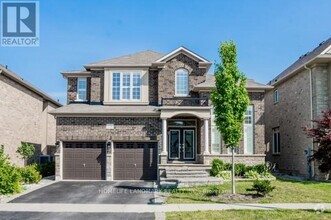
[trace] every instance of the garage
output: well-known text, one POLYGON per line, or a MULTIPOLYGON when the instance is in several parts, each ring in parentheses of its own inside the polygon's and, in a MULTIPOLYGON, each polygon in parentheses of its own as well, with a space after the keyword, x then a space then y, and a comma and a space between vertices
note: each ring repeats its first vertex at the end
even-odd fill
POLYGON ((114 180, 157 180, 157 142, 114 142, 114 180))
POLYGON ((86 180, 105 180, 105 154, 106 142, 64 142, 63 145, 63 179, 86 180))

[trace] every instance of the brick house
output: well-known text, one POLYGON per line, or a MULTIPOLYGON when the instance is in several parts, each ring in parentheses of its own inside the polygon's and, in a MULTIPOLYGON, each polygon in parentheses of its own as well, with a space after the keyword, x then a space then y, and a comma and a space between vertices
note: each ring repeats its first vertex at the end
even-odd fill
POLYGON ((321 43, 313 51, 306 53, 276 77, 270 81, 270 85, 274 86, 274 90, 268 90, 265 96, 266 142, 269 146, 267 155, 267 159, 277 164, 278 169, 284 173, 308 177, 323 178, 324 175, 318 171, 316 163, 309 163, 306 155, 310 155, 312 150, 317 148, 313 144, 311 138, 307 138, 303 131, 303 127, 308 126, 312 126, 311 120, 319 118, 324 110, 331 109, 331 38, 326 41, 321 43))
POLYGON ((43 92, 38 89, 4 66, 0 65, 0 92, 1 96, 0 103, 0 145, 4 146, 5 153, 8 154, 12 162, 19 166, 24 166, 24 160, 20 158, 16 151, 19 146, 21 146, 22 142, 27 142, 36 145, 36 156, 43 154, 51 154, 51 146, 55 147, 55 142, 56 122, 53 116, 49 115, 48 112, 62 106, 60 103, 54 100, 43 92))
MULTIPOLYGON (((170 176, 170 172, 175 168, 180 169, 198 169, 209 170, 212 158, 220 158, 226 161, 230 161, 230 155, 221 141, 221 137, 214 124, 213 119, 212 107, 209 98, 209 94, 214 85, 214 76, 207 73, 212 63, 183 46, 167 54, 150 51, 144 51, 85 65, 83 71, 67 71, 62 73, 68 84, 68 105, 50 112, 57 118, 57 131, 56 138, 59 142, 59 147, 56 159, 56 179, 94 179, 117 180, 154 180, 170 176)), ((246 113, 246 119, 243 128, 245 134, 236 156, 236 161, 251 164, 264 163, 266 150, 264 136, 264 92, 272 87, 248 79, 247 84, 251 103, 246 113)))

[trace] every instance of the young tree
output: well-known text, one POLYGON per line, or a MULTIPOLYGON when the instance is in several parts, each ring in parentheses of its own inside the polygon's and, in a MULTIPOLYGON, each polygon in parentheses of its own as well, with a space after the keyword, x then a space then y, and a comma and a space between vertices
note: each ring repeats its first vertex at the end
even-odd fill
POLYGON ((329 110, 325 112, 324 111, 322 119, 314 120, 312 121, 316 124, 316 128, 311 128, 305 127, 304 130, 307 135, 309 138, 313 138, 314 142, 318 144, 318 148, 315 152, 314 150, 311 160, 315 160, 319 162, 319 166, 318 167, 320 171, 324 173, 328 173, 331 172, 331 110, 329 110))
POLYGON ((25 162, 33 156, 35 152, 35 146, 31 144, 27 143, 24 142, 20 147, 19 146, 16 152, 19 153, 24 161, 25 162))
POLYGON ((246 83, 246 76, 238 70, 237 63, 237 56, 236 47, 233 41, 229 42, 225 42, 220 45, 219 52, 221 63, 216 65, 215 72, 215 82, 216 86, 211 95, 211 99, 214 107, 215 123, 222 136, 222 138, 227 148, 231 148, 232 154, 232 193, 235 194, 234 169, 234 154, 235 148, 239 145, 242 135, 244 116, 245 113, 249 104, 249 99, 247 91, 245 87, 246 83))

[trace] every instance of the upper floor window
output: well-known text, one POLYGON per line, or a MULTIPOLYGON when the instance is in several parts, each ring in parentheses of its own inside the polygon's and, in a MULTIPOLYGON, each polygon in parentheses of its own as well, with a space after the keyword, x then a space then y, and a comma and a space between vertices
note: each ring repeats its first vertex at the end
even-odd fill
POLYGON ((117 72, 112 74, 112 100, 116 100, 135 101, 139 101, 141 98, 141 74, 136 72, 125 72, 121 73, 117 72))
POLYGON ((78 78, 77 83, 77 101, 86 101, 87 99, 87 78, 78 78))
POLYGON ((273 145, 272 143, 273 149, 273 154, 280 154, 280 131, 279 126, 278 128, 274 128, 273 131, 273 145))
POLYGON ((187 96, 189 92, 188 89, 188 71, 184 69, 180 69, 175 72, 176 80, 176 88, 175 94, 181 96, 187 96))
POLYGON ((274 103, 278 103, 279 99, 279 95, 278 90, 275 90, 274 93, 274 103))

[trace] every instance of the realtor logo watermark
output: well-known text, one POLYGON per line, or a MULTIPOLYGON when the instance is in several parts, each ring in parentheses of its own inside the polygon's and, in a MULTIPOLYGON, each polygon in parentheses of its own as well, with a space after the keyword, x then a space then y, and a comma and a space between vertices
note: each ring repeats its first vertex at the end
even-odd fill
POLYGON ((2 1, 1 4, 1 46, 6 47, 34 47, 39 46, 39 2, 31 1, 2 1))

